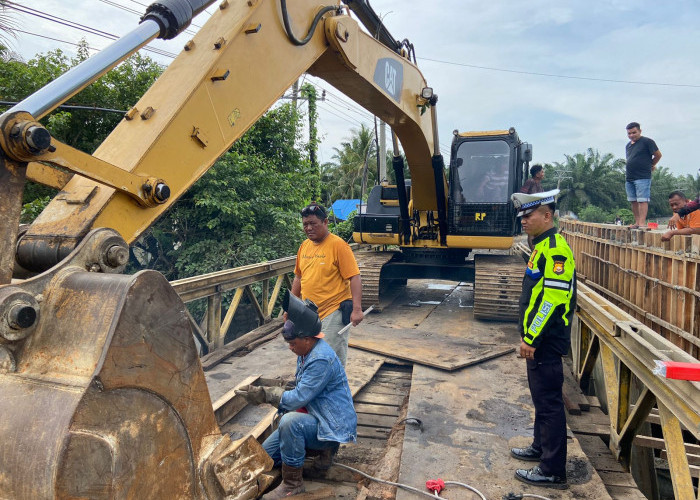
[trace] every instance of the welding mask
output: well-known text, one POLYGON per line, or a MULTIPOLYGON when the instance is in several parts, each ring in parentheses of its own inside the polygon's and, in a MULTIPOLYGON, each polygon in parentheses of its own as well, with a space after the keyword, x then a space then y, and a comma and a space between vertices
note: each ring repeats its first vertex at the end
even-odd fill
POLYGON ((283 299, 282 307, 287 313, 287 320, 283 328, 283 338, 288 341, 300 337, 310 337, 323 338, 321 331, 322 325, 317 311, 318 309, 314 303, 308 299, 303 301, 287 291, 283 299))

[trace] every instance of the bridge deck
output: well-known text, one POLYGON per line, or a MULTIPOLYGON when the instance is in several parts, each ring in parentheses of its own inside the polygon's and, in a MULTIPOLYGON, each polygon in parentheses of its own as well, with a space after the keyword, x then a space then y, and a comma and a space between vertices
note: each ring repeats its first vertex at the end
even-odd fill
MULTIPOLYGON (((568 460, 569 490, 561 491, 530 487, 513 478, 514 469, 532 465, 510 458, 509 447, 527 445, 531 439, 534 413, 527 386, 524 363, 513 352, 465 368, 449 371, 350 348, 347 370, 355 398, 361 429, 358 444, 342 447, 336 460, 370 474, 425 490, 425 480, 438 478, 465 483, 479 489, 488 499, 499 499, 509 492, 538 494, 551 498, 643 498, 628 475, 615 468, 615 484, 608 487, 584 453, 575 434, 570 432, 568 460), (396 423, 407 416, 421 420, 422 427, 396 423), (376 373, 383 361, 389 372, 376 373)), ((414 281, 394 293, 380 314, 371 314, 357 331, 381 328, 410 329, 426 337, 425 350, 437 358, 465 337, 484 346, 518 346, 519 338, 514 323, 478 322, 473 317, 473 292, 470 286, 444 282, 414 281)), ((278 337, 243 357, 229 358, 206 373, 213 401, 254 373, 264 377, 287 376, 294 370, 294 357, 278 337)), ((325 481, 308 482, 309 491, 332 487, 336 498, 409 498, 417 495, 400 490, 396 493, 375 483, 358 485, 358 476, 334 465, 325 481)), ((448 499, 477 498, 475 494, 459 486, 451 486, 441 495, 448 499)), ((593 436, 585 438, 587 449, 594 447, 598 455, 605 452, 593 436)), ((254 427, 257 419, 248 417, 246 426, 254 427)), ((405 358, 399 351, 402 346, 396 345, 396 355, 405 358)), ((244 420, 245 411, 233 420, 244 420)), ((615 464, 611 456, 606 461, 615 464)))

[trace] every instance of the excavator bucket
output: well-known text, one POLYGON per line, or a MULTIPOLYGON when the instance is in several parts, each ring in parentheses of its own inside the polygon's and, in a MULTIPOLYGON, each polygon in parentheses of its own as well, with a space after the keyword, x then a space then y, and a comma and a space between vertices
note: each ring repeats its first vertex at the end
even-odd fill
POLYGON ((0 311, 25 311, 24 321, 2 329, 3 350, 11 359, 0 376, 0 392, 4 398, 0 410, 0 440, 4 446, 0 458, 0 497, 26 499, 59 498, 123 499, 168 498, 254 498, 268 482, 262 474, 273 466, 271 460, 254 438, 234 443, 218 427, 184 305, 162 274, 147 270, 131 276, 89 272, 107 251, 125 243, 112 230, 94 230, 63 264, 30 280, 0 287, 0 311), (31 326, 28 308, 36 310, 31 326))

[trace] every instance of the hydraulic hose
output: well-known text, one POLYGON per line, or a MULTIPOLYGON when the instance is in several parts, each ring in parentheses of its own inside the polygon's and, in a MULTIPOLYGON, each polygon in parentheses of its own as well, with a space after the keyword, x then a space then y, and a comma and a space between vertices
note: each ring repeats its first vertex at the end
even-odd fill
POLYGON ((280 0, 282 15, 285 31, 290 41, 295 45, 300 46, 304 45, 310 41, 322 16, 331 11, 336 11, 336 6, 328 6, 324 7, 316 14, 306 35, 301 41, 294 34, 292 30, 287 9, 286 0, 280 0))

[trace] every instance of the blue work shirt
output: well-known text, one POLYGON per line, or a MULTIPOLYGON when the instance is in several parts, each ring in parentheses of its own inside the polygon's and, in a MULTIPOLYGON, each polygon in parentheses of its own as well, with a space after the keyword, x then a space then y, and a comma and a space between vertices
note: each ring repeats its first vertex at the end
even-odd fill
POLYGON ((323 339, 319 339, 308 355, 297 357, 296 386, 293 390, 283 392, 279 407, 280 412, 295 411, 303 407, 318 420, 317 438, 321 441, 333 441, 341 443, 355 442, 357 433, 357 418, 345 371, 333 349, 323 339))

